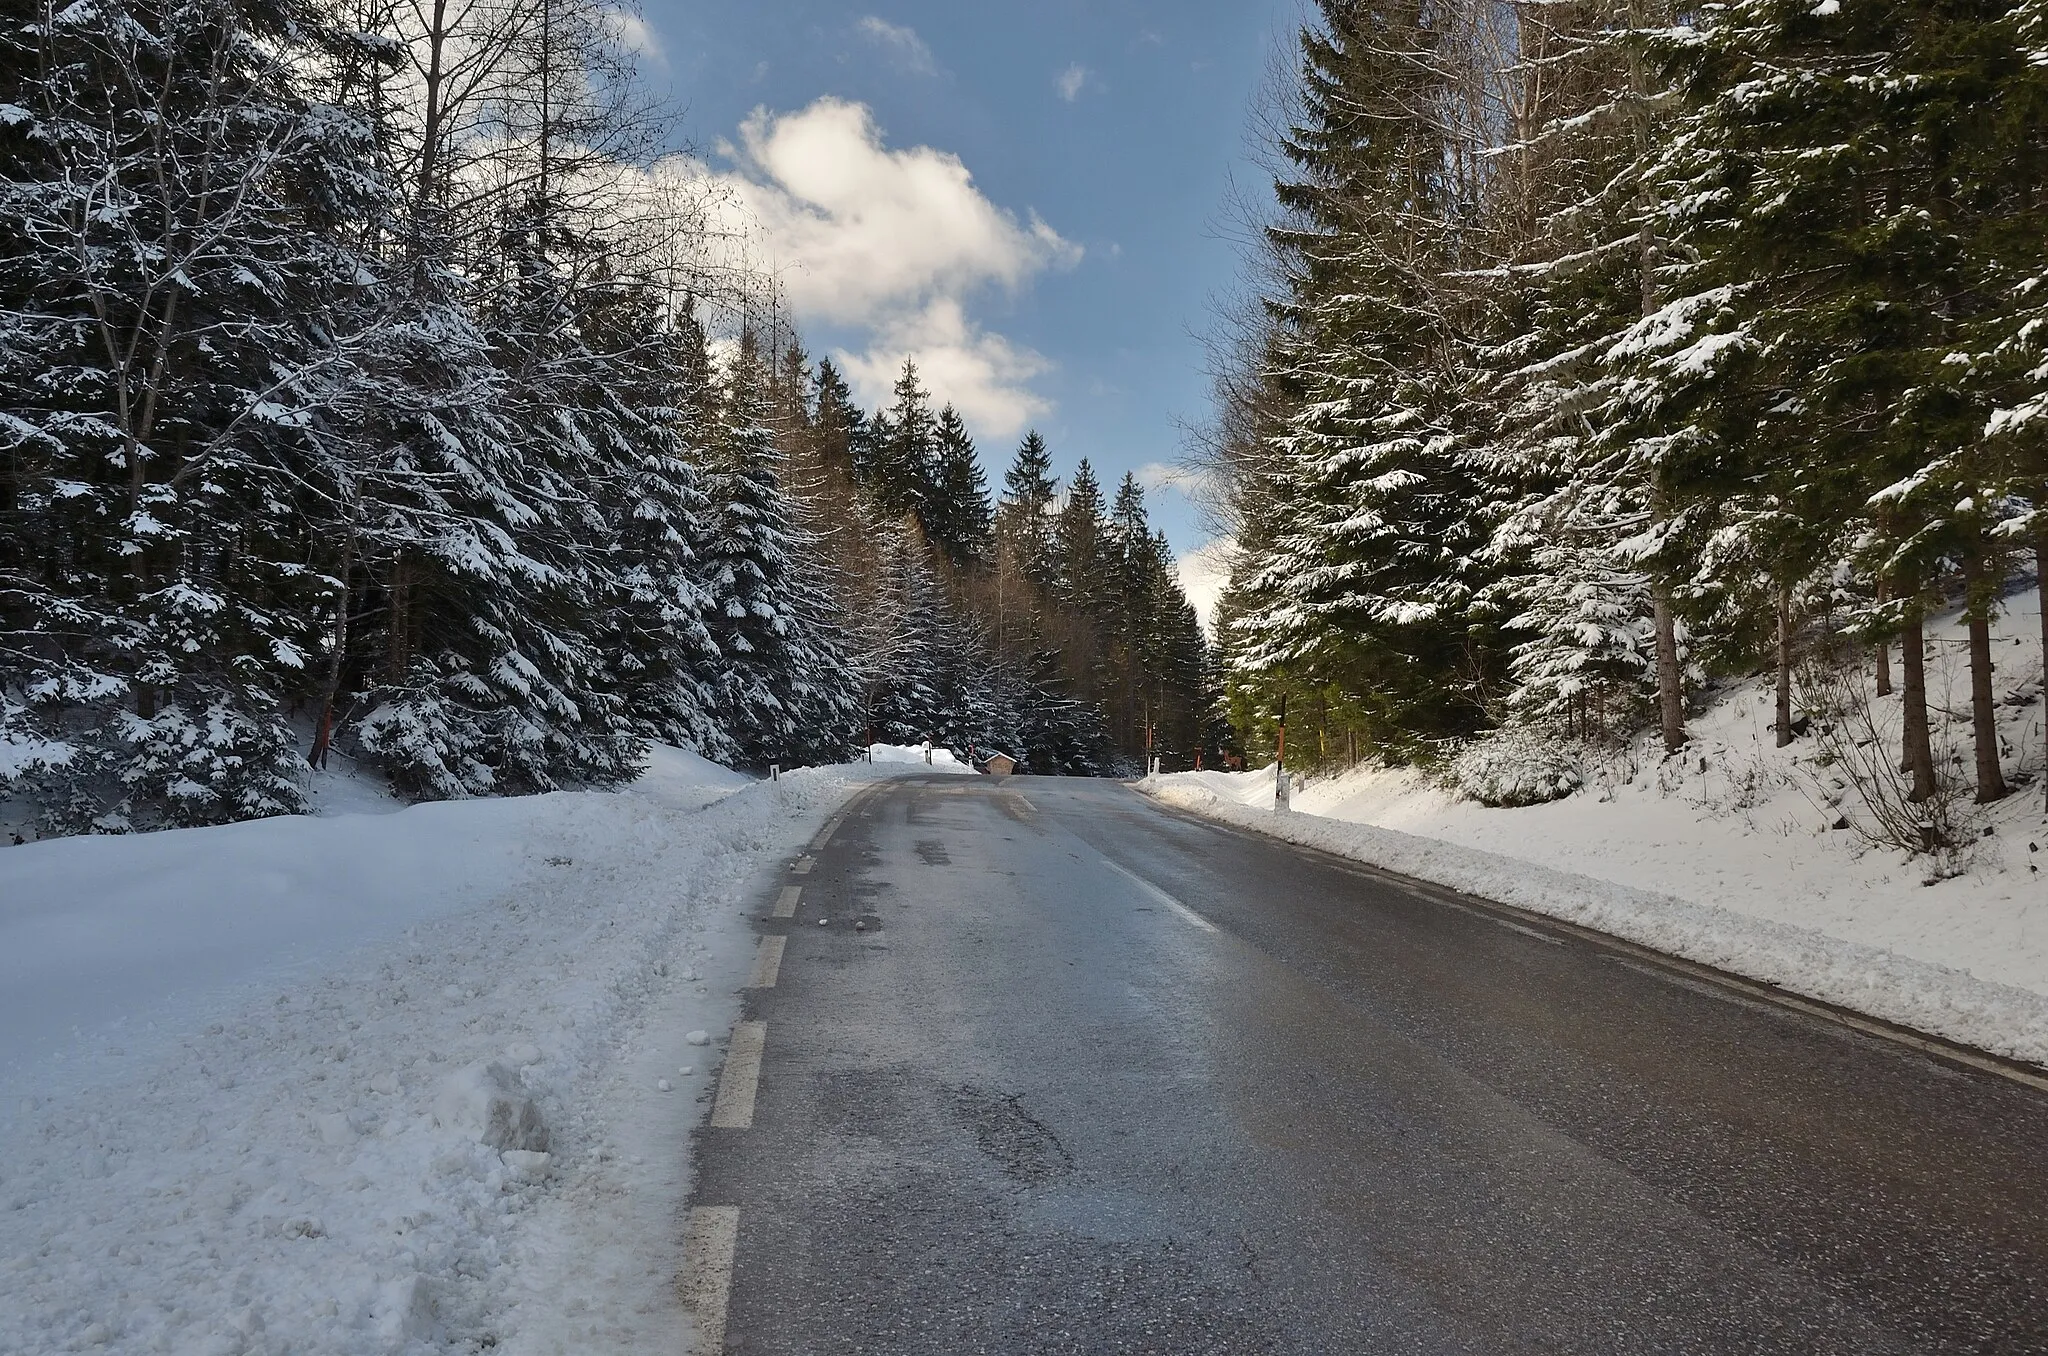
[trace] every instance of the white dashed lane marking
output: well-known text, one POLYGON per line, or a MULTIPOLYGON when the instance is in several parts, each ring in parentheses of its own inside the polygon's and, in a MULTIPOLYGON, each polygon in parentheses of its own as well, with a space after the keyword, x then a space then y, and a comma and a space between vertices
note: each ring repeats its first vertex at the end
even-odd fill
POLYGON ((767 1028, 766 1022, 746 1021, 737 1024, 734 1028, 710 1122, 714 1129, 751 1129, 753 1122, 754 1108, 767 1028))
POLYGON ((840 825, 840 819, 834 818, 826 823, 810 845, 812 851, 821 851, 828 846, 840 825))
POLYGON ((772 988, 776 987, 787 938, 780 935, 760 937, 757 949, 757 955, 753 973, 748 988, 772 988))
POLYGON ((793 918, 804 887, 790 886, 783 889, 773 912, 775 918, 793 918))
POLYGON ((683 1269, 678 1281, 683 1303, 696 1325, 696 1343, 689 1349, 700 1356, 714 1356, 725 1351, 725 1338, 740 1211, 734 1206, 693 1207, 689 1215, 683 1269))
POLYGON ((808 856, 800 857, 791 869, 792 874, 803 875, 809 875, 816 865, 815 860, 808 856))

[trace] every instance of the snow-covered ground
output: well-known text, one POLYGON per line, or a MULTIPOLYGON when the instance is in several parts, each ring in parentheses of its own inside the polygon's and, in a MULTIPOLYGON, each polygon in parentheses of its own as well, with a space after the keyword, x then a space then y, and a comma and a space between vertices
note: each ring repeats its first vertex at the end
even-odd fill
POLYGON ((323 815, 124 838, 71 839, 0 848, 0 1352, 375 1353, 440 1350, 564 1353, 682 1351, 685 1334, 673 1287, 688 1145, 753 955, 748 913, 821 821, 867 782, 924 769, 923 761, 804 771, 765 784, 675 751, 658 750, 648 775, 625 790, 399 808, 371 780, 332 773, 315 790, 323 815))
POLYGON ((877 744, 868 747, 869 762, 880 765, 927 764, 934 772, 965 774, 976 770, 953 754, 951 750, 941 747, 931 749, 927 760, 927 752, 920 746, 898 746, 877 744))
MULTIPOLYGON (((2034 779, 1996 806, 1964 809, 1969 845, 1955 864, 1962 874, 1929 883, 1931 864, 1832 825, 1862 812, 1835 769, 1817 765, 1814 738, 1776 750, 1769 679, 1730 687, 1690 727, 1695 743, 1681 756, 1666 761, 1645 746, 1588 771, 1587 789, 1565 800, 1520 809, 1491 809, 1458 797, 1416 771, 1365 768, 1302 788, 1286 816, 1273 814, 1273 772, 1172 774, 1143 784, 1161 799, 1290 839, 1620 935, 1627 939, 2010 1056, 2048 1065, 2048 818, 2042 810, 2043 719, 2038 592, 2014 596, 1995 633, 2004 732, 2013 753, 2005 767, 2034 779)), ((1968 681, 1959 628, 1951 617, 1933 632, 1929 699, 1954 718, 1942 738, 1968 778, 1968 681)), ((1896 699, 1876 708, 1882 725, 1896 723, 1896 699)))

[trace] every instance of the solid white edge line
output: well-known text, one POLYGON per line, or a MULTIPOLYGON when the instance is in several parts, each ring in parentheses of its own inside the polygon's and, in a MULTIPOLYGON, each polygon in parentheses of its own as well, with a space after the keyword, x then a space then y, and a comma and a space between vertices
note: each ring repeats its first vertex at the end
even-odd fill
POLYGON ((794 918, 802 892, 803 886, 789 886, 783 888, 773 913, 774 918, 794 918))
MULTIPOLYGON (((1937 1061, 1966 1067, 2047 1093, 2048 1078, 2024 1063, 1976 1051, 1960 1040, 1924 1035, 1900 1024, 1862 1016, 1845 1007, 1811 999, 1772 984, 1655 948, 1582 924, 1531 911, 1517 910, 1539 923, 1558 927, 1561 931, 1611 955, 1636 957, 1668 979, 1684 976, 1776 1008, 1858 1032, 1882 1042, 1917 1051, 1937 1061)), ((1355 877, 1400 889, 1412 896, 1487 919, 1498 915, 1460 903, 1439 892, 1451 888, 1433 885, 1428 893, 1396 874, 1332 851, 1292 842, 1276 834, 1247 832, 1153 797, 1153 802, 1174 818, 1231 835, 1301 851, 1355 877)), ((1515 906, 1488 901, 1493 909, 1514 910, 1515 906)))
POLYGON ((1118 864, 1105 858, 1105 863, 1114 871, 1130 880, 1150 895, 1167 906, 1186 921, 1205 932, 1213 934, 1219 931, 1216 925, 1162 889, 1118 864))
POLYGON ((764 936, 759 939, 754 970, 748 987, 764 989, 776 987, 787 938, 781 935, 764 936))
POLYGON ((1497 925, 1508 930, 1553 946, 1560 946, 1564 944, 1563 939, 1505 919, 1490 919, 1497 925))
POLYGON ((683 1306, 695 1322, 696 1341, 692 1351, 700 1356, 715 1356, 725 1350, 725 1339, 740 1211, 734 1206, 693 1207, 689 1213, 683 1268, 678 1280, 683 1306))
POLYGON ((714 1129, 752 1129, 755 1102, 767 1027, 764 1021, 743 1021, 735 1025, 723 1069, 710 1123, 714 1129))

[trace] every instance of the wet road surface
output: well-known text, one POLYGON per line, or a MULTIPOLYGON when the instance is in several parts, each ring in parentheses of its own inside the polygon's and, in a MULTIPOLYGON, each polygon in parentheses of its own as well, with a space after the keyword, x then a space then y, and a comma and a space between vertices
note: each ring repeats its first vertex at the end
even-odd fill
POLYGON ((765 947, 736 1060, 709 1126, 698 1133, 698 1204, 725 1221, 731 1265, 723 1350, 788 1356, 1014 1353, 2048 1353, 2048 1095, 1818 1019, 1754 1001, 1602 945, 1440 900, 1363 869, 1171 812, 1114 783, 934 778, 870 792, 761 909, 765 947))

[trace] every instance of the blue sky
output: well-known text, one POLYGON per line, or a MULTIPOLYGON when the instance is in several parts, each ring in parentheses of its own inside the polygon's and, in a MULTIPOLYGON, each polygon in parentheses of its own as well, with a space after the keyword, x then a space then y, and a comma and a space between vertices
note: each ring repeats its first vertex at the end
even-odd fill
MULTIPOLYGON (((1001 475, 1023 422, 1041 427, 1063 472, 1086 454, 1108 480, 1180 456, 1179 420, 1202 418, 1207 404, 1199 340, 1212 294, 1231 288, 1239 260, 1221 231, 1231 179, 1257 190, 1262 176, 1246 159, 1248 111, 1277 40, 1293 28, 1294 0, 1035 0, 1005 4, 923 1, 882 5, 793 0, 714 4, 646 0, 650 78, 686 109, 682 131, 709 168, 727 179, 760 219, 814 350, 844 353, 867 394, 904 350, 926 351, 931 384, 959 400, 976 427, 993 480, 1001 475)), ((1154 517, 1184 552, 1204 540, 1196 515, 1178 494, 1153 492, 1154 517)))

